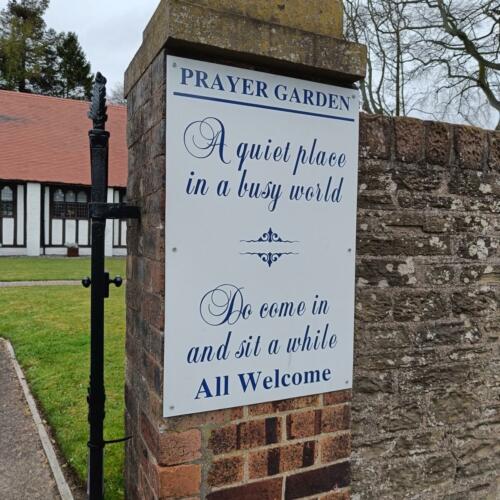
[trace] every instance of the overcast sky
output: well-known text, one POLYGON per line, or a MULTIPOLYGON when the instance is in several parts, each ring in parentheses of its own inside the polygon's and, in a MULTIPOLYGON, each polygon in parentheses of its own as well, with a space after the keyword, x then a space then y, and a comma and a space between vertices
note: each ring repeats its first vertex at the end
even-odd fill
MULTIPOLYGON (((117 83, 123 82, 123 73, 140 45, 142 37, 142 32, 160 0, 50 0, 50 6, 45 16, 47 27, 60 31, 72 31, 77 33, 80 42, 92 66, 92 72, 101 71, 108 79, 108 88, 112 89, 117 83)), ((6 6, 8 0, 0 0, 0 10, 6 6)))

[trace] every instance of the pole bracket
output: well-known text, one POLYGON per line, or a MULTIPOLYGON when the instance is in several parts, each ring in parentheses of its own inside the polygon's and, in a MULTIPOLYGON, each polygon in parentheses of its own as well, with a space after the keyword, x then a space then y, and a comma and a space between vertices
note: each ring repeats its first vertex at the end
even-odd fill
POLYGON ((114 284, 116 287, 120 287, 123 283, 123 279, 119 276, 115 276, 115 278, 114 279, 110 279, 109 273, 105 271, 104 276, 104 296, 105 298, 109 298, 109 288, 110 284, 114 284))
POLYGON ((114 444, 129 441, 134 436, 130 435, 122 438, 110 440, 104 440, 98 443, 93 443, 89 441, 87 443, 87 447, 90 448, 103 449, 106 445, 110 444, 114 444))
POLYGON ((136 219, 140 218, 140 211, 139 207, 121 203, 114 203, 92 202, 89 205, 89 215, 91 219, 136 219))

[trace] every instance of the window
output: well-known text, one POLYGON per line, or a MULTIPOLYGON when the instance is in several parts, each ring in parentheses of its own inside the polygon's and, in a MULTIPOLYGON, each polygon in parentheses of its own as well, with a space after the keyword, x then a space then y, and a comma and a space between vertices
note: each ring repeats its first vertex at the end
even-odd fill
POLYGON ((64 202, 64 192, 60 189, 56 189, 53 196, 55 202, 64 202))
POLYGON ((9 186, 4 186, 0 192, 0 217, 14 217, 14 193, 13 189, 9 186))
POLYGON ((86 191, 81 190, 77 194, 71 189, 65 190, 58 188, 52 191, 52 218, 69 219, 88 219, 88 195, 86 191))
MULTIPOLYGON (((118 248, 122 248, 126 247, 126 219, 113 220, 113 246, 118 248)), ((123 189, 119 190, 115 188, 113 197, 114 203, 126 203, 126 191, 123 189)))

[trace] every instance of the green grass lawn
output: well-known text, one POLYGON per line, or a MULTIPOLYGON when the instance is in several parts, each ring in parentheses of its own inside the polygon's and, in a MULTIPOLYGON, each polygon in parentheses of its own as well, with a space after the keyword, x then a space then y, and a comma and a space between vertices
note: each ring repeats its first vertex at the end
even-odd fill
MULTIPOLYGON (((70 258, 66 257, 0 257, 0 281, 30 281, 53 280, 79 280, 86 276, 90 276, 90 257, 84 257, 70 258)), ((125 257, 113 257, 111 258, 106 258, 106 269, 112 277, 119 275, 125 278, 125 273, 126 261, 125 257)))
MULTIPOLYGON (((0 288, 0 336, 10 340, 32 390, 63 454, 81 479, 85 481, 86 471, 88 430, 86 397, 89 377, 89 305, 90 291, 81 287, 66 286, 62 287, 44 287, 0 288)), ((124 437, 124 403, 123 390, 124 382, 125 336, 124 287, 117 289, 112 287, 110 297, 106 301, 105 374, 107 398, 106 403, 105 440, 124 437)), ((108 445, 105 450, 105 477, 106 499, 124 498, 122 473, 124 456, 124 444, 108 445)), ((80 270, 74 270, 73 277, 80 277, 88 265, 88 261, 80 260, 80 270)), ((21 265, 18 273, 10 272, 14 279, 29 279, 21 265)), ((47 272, 64 269, 63 264, 54 268, 46 267, 47 272)), ((3 264, 2 270, 10 267, 3 264)), ((72 263, 79 261, 67 260, 72 263)), ((33 263, 34 270, 38 267, 33 263)))

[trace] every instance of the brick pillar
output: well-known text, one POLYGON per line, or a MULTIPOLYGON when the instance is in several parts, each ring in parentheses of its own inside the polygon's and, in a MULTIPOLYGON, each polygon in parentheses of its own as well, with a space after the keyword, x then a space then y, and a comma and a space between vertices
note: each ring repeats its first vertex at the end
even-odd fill
POLYGON ((270 68, 304 78, 320 77, 351 84, 364 76, 365 48, 342 40, 342 9, 340 1, 302 0, 279 1, 275 0, 163 0, 145 30, 143 43, 126 72, 125 89, 128 100, 129 177, 127 195, 131 203, 141 206, 142 220, 130 222, 128 227, 127 294, 127 313, 126 426, 133 439, 127 444, 126 465, 126 489, 128 498, 282 499, 303 498, 344 499, 349 497, 350 473, 350 390, 164 419, 162 415, 164 296, 164 245, 166 93, 166 52, 265 69, 270 68))

